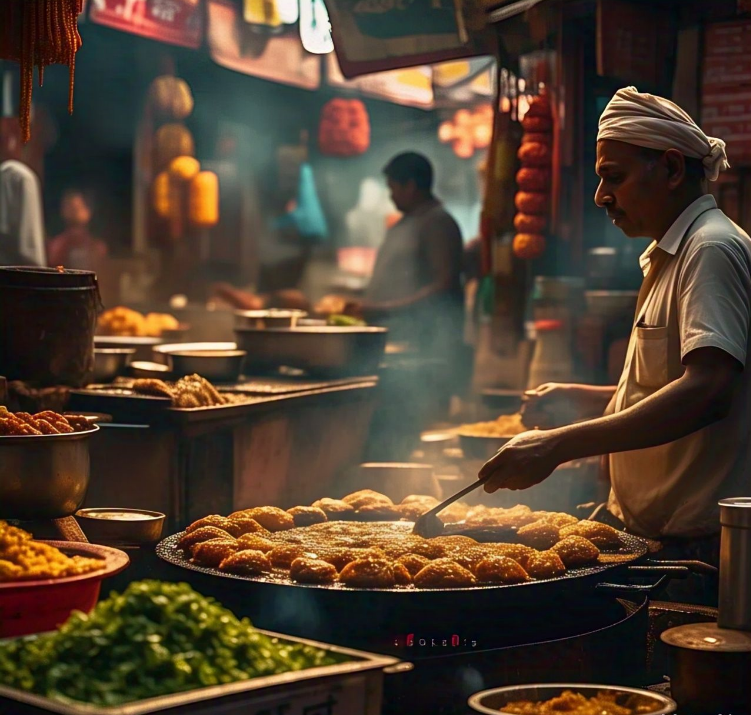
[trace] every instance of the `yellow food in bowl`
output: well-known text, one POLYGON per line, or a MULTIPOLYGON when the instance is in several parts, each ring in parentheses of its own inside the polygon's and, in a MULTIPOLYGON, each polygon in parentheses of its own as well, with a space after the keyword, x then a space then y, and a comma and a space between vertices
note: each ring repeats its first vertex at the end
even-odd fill
POLYGON ((517 413, 510 415, 501 415, 495 421, 473 423, 462 425, 459 429, 459 433, 465 435, 483 437, 512 437, 528 430, 522 423, 521 415, 517 413))

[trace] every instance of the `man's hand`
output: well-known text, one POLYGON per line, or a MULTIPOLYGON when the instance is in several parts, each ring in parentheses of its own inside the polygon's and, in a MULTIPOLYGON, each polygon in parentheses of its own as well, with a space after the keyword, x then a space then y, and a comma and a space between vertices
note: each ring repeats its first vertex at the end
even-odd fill
POLYGON ((557 454, 558 440, 553 432, 533 430, 516 436, 482 467, 479 473, 480 480, 487 479, 483 489, 490 494, 502 488, 514 490, 526 489, 545 480, 562 463, 557 454))
POLYGON ((530 428, 539 428, 548 429, 578 421, 602 416, 604 410, 615 389, 575 384, 545 383, 536 389, 525 392, 521 411, 523 424, 530 428))

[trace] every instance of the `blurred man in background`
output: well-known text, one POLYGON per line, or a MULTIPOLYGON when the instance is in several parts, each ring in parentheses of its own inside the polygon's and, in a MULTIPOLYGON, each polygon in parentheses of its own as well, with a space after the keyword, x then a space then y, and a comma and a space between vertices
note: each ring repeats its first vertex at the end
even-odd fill
POLYGON ((93 236, 90 230, 92 211, 91 203, 81 191, 74 189, 65 191, 61 200, 60 212, 66 229, 50 241, 48 247, 48 257, 49 265, 54 266, 60 265, 81 270, 96 270, 107 254, 107 246, 103 241, 93 236))

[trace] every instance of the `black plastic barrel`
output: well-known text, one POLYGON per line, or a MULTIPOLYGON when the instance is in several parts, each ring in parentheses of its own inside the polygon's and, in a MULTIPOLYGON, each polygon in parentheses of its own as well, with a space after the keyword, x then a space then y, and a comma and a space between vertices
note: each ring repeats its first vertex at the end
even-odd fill
POLYGON ((14 266, 0 268, 0 374, 11 380, 22 380, 40 387, 58 385, 77 387, 84 385, 93 371, 94 334, 98 312, 101 306, 96 274, 89 271, 14 266))

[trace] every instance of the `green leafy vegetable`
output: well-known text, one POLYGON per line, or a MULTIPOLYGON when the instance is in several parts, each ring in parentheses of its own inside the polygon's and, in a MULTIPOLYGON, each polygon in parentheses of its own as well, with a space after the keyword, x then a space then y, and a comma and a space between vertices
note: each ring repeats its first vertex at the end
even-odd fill
POLYGON ((286 643, 256 631, 248 619, 239 619, 213 599, 198 594, 189 585, 152 581, 132 583, 122 594, 114 593, 88 614, 76 613, 55 633, 23 638, 0 644, 0 683, 65 702, 76 701, 103 706, 113 706, 155 696, 343 662, 346 658, 306 645, 286 643))
POLYGON ((366 326, 366 322, 360 319, 348 315, 332 314, 327 318, 327 324, 331 326, 348 327, 361 327, 366 326))

